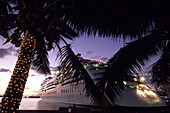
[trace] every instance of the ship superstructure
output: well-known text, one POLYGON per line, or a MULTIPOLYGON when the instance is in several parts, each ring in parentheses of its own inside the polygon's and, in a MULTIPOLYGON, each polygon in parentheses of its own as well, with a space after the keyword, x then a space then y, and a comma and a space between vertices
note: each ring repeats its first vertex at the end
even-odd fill
MULTIPOLYGON (((70 76, 65 77, 63 72, 61 72, 59 68, 58 70, 56 70, 52 77, 47 77, 43 82, 41 85, 40 94, 41 98, 45 100, 50 101, 59 102, 68 104, 81 105, 95 106, 90 97, 87 97, 84 90, 85 84, 81 79, 78 83, 72 78, 72 74, 70 72, 70 76)), ((139 82, 136 77, 132 77, 131 80, 125 80, 124 83, 126 88, 120 94, 118 99, 115 103, 115 105, 122 106, 141 107, 149 107, 166 106, 166 105, 162 99, 153 91, 147 86, 143 83, 139 82)), ((94 82, 98 81, 100 77, 101 77, 107 66, 104 62, 91 59, 88 59, 80 57, 80 60, 87 71, 93 80, 94 82)), ((74 72, 75 71, 71 72, 74 73, 74 72)))

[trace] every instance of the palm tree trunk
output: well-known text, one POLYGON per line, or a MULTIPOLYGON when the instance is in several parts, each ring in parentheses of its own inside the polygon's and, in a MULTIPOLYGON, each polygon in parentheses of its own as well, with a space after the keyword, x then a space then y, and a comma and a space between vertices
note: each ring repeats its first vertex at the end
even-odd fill
POLYGON ((5 93, 1 101, 0 108, 1 113, 15 113, 15 111, 17 111, 19 107, 23 94, 26 82, 28 77, 29 71, 32 61, 35 51, 36 42, 35 37, 31 37, 29 34, 25 36, 22 42, 19 53, 17 62, 16 63, 14 70, 7 88, 5 93))

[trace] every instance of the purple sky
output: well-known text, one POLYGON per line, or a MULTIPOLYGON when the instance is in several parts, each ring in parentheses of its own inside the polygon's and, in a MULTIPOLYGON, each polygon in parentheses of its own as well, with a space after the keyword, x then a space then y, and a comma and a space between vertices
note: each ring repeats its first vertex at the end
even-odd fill
MULTIPOLYGON (((89 37, 85 35, 80 36, 82 37, 76 38, 76 39, 72 41, 67 41, 73 45, 71 46, 75 54, 80 53, 84 57, 100 60, 102 59, 106 59, 106 58, 108 59, 112 57, 118 50, 119 48, 123 46, 123 42, 118 42, 117 40, 117 42, 107 38, 105 38, 91 37, 93 36, 89 37)), ((51 51, 49 57, 51 61, 52 59, 51 64, 51 66, 55 66, 56 64, 55 59, 56 53, 56 51, 51 51)))
MULTIPOLYGON (((83 57, 91 58, 99 60, 102 59, 108 59, 112 57, 119 49, 121 47, 123 47, 124 43, 122 42, 114 41, 108 38, 89 37, 85 35, 80 36, 82 37, 77 38, 73 41, 68 42, 71 43, 72 43, 72 48, 75 53, 75 54, 80 53, 81 53, 83 57)), ((19 48, 17 48, 11 45, 10 43, 5 45, 2 45, 5 40, 1 36, 0 39, 0 94, 3 94, 7 86, 11 76, 17 59, 18 51, 19 48)), ((40 75, 33 71, 30 71, 30 74, 26 85, 25 94, 26 95, 34 94, 35 91, 36 93, 40 89, 40 85, 45 78, 45 76, 44 75, 40 75)), ((55 59, 56 59, 56 52, 58 51, 50 51, 49 54, 50 65, 51 67, 55 67, 59 64, 58 63, 55 59)), ((148 68, 146 67, 148 66, 144 66, 144 69, 148 68)), ((156 57, 152 59, 157 59, 156 57)))
MULTIPOLYGON (((103 58, 105 59, 107 58, 108 59, 112 57, 118 50, 119 48, 123 46, 123 43, 115 42, 114 42, 110 39, 106 38, 108 39, 93 37, 89 37, 85 35, 84 35, 79 38, 77 38, 73 41, 68 42, 71 43, 72 43, 72 48, 75 53, 81 53, 83 57, 91 58, 99 60, 103 58)), ((5 40, 1 36, 0 38, 0 94, 3 94, 7 86, 11 76, 17 59, 18 51, 19 48, 17 48, 9 43, 5 45, 2 45, 5 40)), ((27 82, 25 91, 25 95, 32 94, 40 89, 40 85, 44 79, 46 77, 38 74, 33 71, 30 71, 30 74, 27 82), (37 84, 32 84, 32 83, 36 83, 37 84), (39 80, 37 83, 37 79, 39 80)), ((58 64, 56 60, 56 51, 50 51, 49 54, 50 66, 52 67, 56 67, 58 64)))

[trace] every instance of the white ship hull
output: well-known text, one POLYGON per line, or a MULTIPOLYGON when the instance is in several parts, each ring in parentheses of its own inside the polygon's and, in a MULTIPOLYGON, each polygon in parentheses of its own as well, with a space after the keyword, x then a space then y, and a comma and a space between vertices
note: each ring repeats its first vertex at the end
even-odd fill
MULTIPOLYGON (((60 73, 57 76, 57 73, 54 77, 50 77, 43 81, 40 93, 40 95, 43 100, 49 101, 58 102, 75 105, 95 106, 96 106, 91 100, 91 98, 86 96, 86 92, 84 90, 85 85, 83 81, 80 81, 77 85, 76 82, 71 81, 71 77, 67 76, 66 78, 63 77, 65 76, 60 73)), ((137 80, 133 80, 129 81, 124 81, 125 86, 126 86, 125 90, 122 91, 118 97, 118 100, 112 105, 115 106, 120 106, 139 107, 157 107, 166 106, 165 102, 154 92, 148 87, 144 84, 136 81, 137 80)), ((95 74, 98 74, 103 73, 105 69, 105 64, 101 64, 101 62, 97 64, 95 63, 97 62, 92 62, 86 65, 86 69, 89 74, 94 81, 99 78, 101 78, 95 74)), ((114 102, 109 102, 112 103, 114 102)))
MULTIPOLYGON (((84 90, 84 85, 85 84, 81 83, 77 85, 78 86, 72 85, 62 87, 61 84, 59 85, 55 88, 42 93, 40 93, 41 98, 46 101, 50 101, 58 103, 62 103, 74 105, 92 106, 97 106, 93 104, 90 97, 87 97, 84 90)), ((141 90, 133 89, 127 88, 129 89, 126 89, 120 94, 117 102, 115 102, 115 106, 119 106, 136 107, 161 107, 166 106, 165 102, 156 94, 152 91, 149 92, 153 94, 150 94, 147 92, 141 90)))
POLYGON ((94 106, 94 105, 91 101, 90 97, 87 97, 85 94, 84 87, 83 89, 84 85, 85 84, 81 83, 75 86, 76 85, 73 85, 61 87, 61 83, 57 88, 44 92, 42 92, 41 91, 40 96, 43 100, 57 102, 68 104, 72 104, 73 106, 73 104, 78 105, 85 105, 94 106))

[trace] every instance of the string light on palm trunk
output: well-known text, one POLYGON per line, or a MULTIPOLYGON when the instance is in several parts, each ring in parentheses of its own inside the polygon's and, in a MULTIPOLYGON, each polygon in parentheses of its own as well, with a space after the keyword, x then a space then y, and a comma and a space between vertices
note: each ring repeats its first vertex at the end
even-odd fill
POLYGON ((24 91, 25 83, 26 83, 29 71, 33 58, 35 51, 36 42, 35 37, 31 37, 28 33, 27 37, 26 35, 23 40, 21 45, 17 62, 12 75, 11 79, 9 83, 6 91, 1 101, 0 107, 0 111, 3 113, 14 113, 18 110, 22 97, 24 91))

